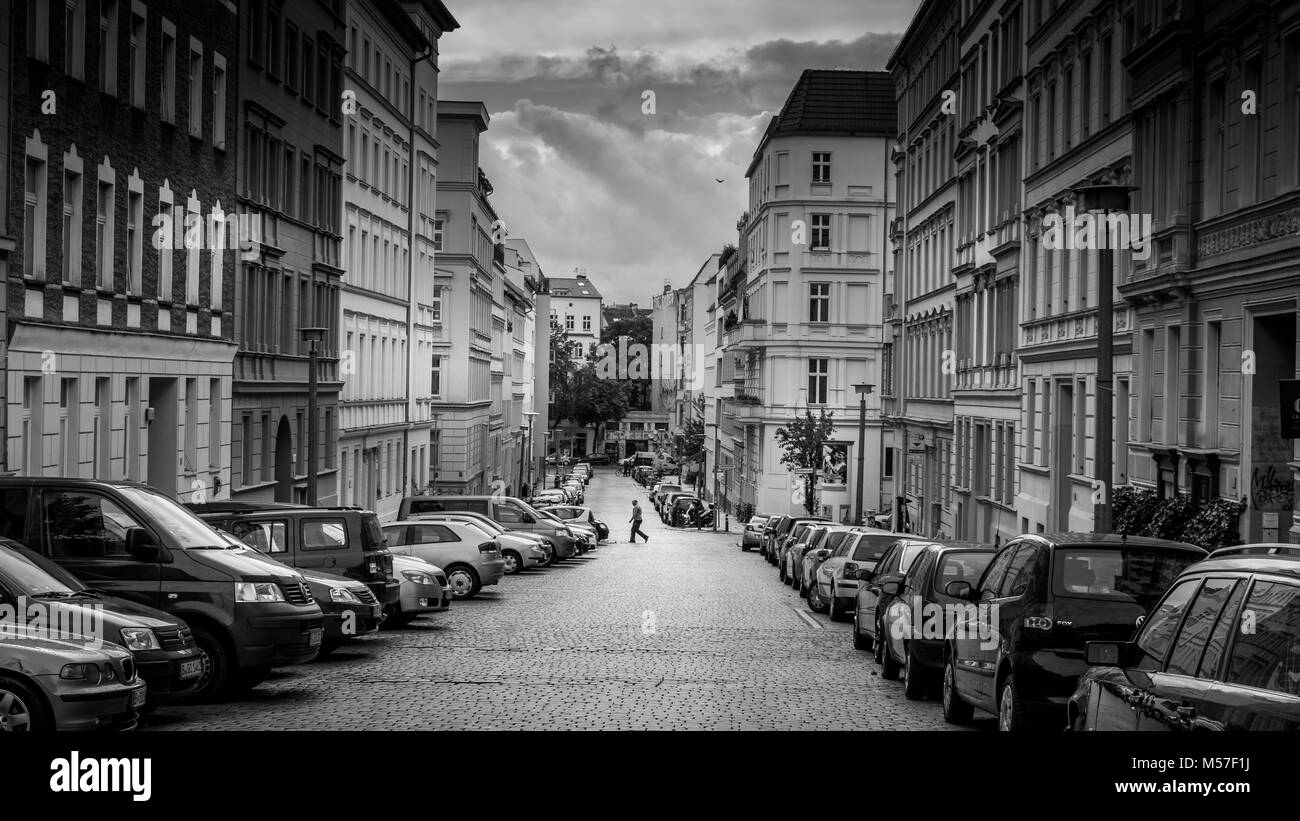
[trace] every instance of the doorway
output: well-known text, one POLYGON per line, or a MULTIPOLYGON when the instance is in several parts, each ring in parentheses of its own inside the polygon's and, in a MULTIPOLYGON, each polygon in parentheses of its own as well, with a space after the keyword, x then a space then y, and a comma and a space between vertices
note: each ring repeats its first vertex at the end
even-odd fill
POLYGON ((275 501, 289 503, 294 501, 293 490, 293 452, 291 431, 287 416, 282 416, 278 423, 275 442, 274 459, 274 473, 276 485, 275 494, 275 501))
POLYGON ((1255 353, 1256 370, 1251 381, 1251 467, 1248 482, 1249 502, 1249 541, 1285 542, 1294 514, 1295 489, 1289 464, 1292 457, 1291 440, 1281 438, 1281 403, 1279 380, 1296 378, 1296 313, 1291 310, 1284 313, 1254 316, 1251 345, 1255 353))
POLYGON ((178 405, 177 380, 173 378, 150 378, 148 385, 148 404, 153 413, 152 420, 148 422, 147 483, 160 492, 173 497, 177 496, 178 458, 178 405))

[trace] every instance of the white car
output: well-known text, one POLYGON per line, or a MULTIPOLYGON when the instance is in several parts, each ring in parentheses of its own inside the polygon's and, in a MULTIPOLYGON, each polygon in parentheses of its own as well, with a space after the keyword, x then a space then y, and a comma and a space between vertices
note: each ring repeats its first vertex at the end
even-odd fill
POLYGON ((493 520, 484 515, 465 511, 449 511, 445 512, 418 514, 405 521, 432 521, 443 520, 459 522, 473 526, 485 532, 487 538, 494 538, 500 543, 502 555, 506 563, 506 574, 513 575, 524 569, 547 566, 553 563, 555 554, 554 545, 544 536, 523 531, 509 531, 493 520))
POLYGON ((497 585, 505 574, 505 561, 500 551, 499 542, 477 526, 455 521, 425 521, 413 519, 384 525, 382 529, 393 555, 409 555, 421 558, 444 569, 454 598, 467 599, 476 596, 484 586, 497 585))
POLYGON ((817 612, 828 612, 832 620, 839 620, 850 617, 856 604, 859 581, 856 574, 859 569, 872 569, 889 546, 908 535, 880 529, 858 528, 856 537, 844 539, 831 555, 819 564, 813 574, 815 583, 809 587, 809 608, 817 612))
POLYGON ((400 581, 400 593, 398 601, 389 606, 382 627, 390 628, 403 626, 422 614, 448 610, 454 597, 446 575, 441 568, 423 559, 413 556, 393 555, 393 576, 400 581))

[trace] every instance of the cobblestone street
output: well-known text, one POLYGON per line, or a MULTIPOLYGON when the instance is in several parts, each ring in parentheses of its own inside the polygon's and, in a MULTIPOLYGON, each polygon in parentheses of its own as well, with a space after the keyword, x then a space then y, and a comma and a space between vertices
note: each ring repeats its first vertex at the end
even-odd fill
POLYGON ((631 499, 646 501, 645 490, 605 467, 588 487, 588 502, 610 525, 616 542, 561 566, 507 577, 475 598, 395 632, 382 632, 344 647, 327 660, 275 671, 265 684, 238 701, 206 706, 164 707, 149 718, 152 729, 613 729, 862 730, 947 728, 936 701, 906 702, 900 683, 882 680, 868 654, 852 649, 849 626, 811 613, 795 592, 777 581, 775 571, 754 552, 741 552, 736 522, 731 533, 676 531, 661 524, 651 507, 646 509, 647 544, 626 544, 631 499))

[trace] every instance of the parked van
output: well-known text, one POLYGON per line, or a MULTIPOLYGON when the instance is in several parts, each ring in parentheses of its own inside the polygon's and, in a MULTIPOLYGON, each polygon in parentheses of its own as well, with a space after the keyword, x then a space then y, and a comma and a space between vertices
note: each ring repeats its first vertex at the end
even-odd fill
POLYGON ((507 530, 532 532, 550 539, 556 546, 556 561, 573 557, 577 552, 577 535, 563 523, 539 514, 537 510, 521 499, 507 496, 475 496, 441 495, 404 497, 399 508, 398 520, 404 520, 426 513, 434 513, 464 511, 486 515, 507 530))
POLYGON ((190 628, 205 665, 193 698, 215 698, 258 685, 272 668, 306 662, 316 657, 322 638, 322 613, 300 573, 249 548, 237 548, 173 499, 141 483, 45 477, 0 477, 0 537, 10 538, 51 559, 93 589, 162 610, 183 620, 190 628))

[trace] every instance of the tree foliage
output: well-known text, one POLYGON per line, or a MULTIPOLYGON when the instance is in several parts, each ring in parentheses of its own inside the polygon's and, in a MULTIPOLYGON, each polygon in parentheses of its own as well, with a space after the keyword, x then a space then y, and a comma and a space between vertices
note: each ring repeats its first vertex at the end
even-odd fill
POLYGON ((812 469, 812 473, 803 475, 804 493, 803 506, 809 516, 815 515, 816 507, 815 479, 823 465, 824 445, 834 434, 833 413, 820 408, 816 417, 810 409, 775 431, 774 436, 783 453, 779 461, 791 469, 812 469))

